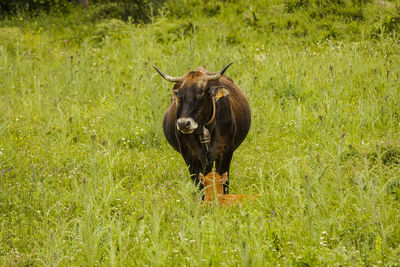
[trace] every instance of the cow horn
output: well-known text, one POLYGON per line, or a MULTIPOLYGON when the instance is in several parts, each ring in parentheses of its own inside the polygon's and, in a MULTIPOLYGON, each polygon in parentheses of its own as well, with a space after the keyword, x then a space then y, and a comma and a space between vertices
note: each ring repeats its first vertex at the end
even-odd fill
POLYGON ((183 81, 183 77, 173 77, 165 74, 160 70, 156 67, 154 66, 152 66, 163 78, 170 82, 181 82, 183 81))
POLYGON ((207 79, 209 81, 214 80, 218 80, 224 73, 231 64, 233 64, 233 62, 230 63, 226 66, 223 68, 223 70, 216 74, 211 76, 208 76, 207 79))

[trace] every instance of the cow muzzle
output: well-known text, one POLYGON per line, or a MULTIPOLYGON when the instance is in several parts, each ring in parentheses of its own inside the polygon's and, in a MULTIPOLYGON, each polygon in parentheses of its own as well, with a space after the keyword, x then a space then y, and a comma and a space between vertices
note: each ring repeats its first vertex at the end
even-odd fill
POLYGON ((179 118, 177 121, 176 126, 177 124, 177 129, 184 134, 190 134, 195 130, 198 128, 198 123, 197 123, 191 118, 179 118))

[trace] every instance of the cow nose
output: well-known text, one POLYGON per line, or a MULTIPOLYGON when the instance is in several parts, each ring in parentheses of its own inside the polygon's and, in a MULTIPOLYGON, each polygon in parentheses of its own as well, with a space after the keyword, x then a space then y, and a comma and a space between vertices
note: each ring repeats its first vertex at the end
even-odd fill
POLYGON ((189 129, 191 124, 191 121, 189 119, 185 118, 180 118, 179 120, 178 118, 177 125, 178 123, 178 128, 181 130, 189 129))
POLYGON ((177 126, 178 130, 179 130, 183 133, 187 134, 193 132, 198 126, 196 122, 191 118, 179 118, 177 121, 177 126))

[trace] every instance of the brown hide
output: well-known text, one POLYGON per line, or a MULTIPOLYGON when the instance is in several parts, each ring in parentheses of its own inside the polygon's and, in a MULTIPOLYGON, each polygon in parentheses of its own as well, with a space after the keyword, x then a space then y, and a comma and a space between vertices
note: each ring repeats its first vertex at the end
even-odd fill
POLYGON ((250 196, 239 194, 223 194, 223 185, 227 179, 227 173, 225 173, 221 176, 219 173, 215 172, 216 173, 210 172, 205 176, 202 174, 199 175, 200 181, 204 187, 204 200, 202 206, 208 205, 217 198, 217 203, 221 206, 230 206, 240 203, 245 200, 249 200, 257 198, 259 196, 250 196))

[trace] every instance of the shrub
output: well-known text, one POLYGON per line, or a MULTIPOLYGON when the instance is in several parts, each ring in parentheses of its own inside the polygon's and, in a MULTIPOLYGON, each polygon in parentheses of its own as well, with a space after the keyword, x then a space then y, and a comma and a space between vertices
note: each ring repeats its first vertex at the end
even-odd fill
MULTIPOLYGON (((107 18, 114 18, 126 20, 130 17, 139 22, 146 23, 150 21, 152 16, 157 15, 157 11, 166 0, 124 0, 116 2, 109 0, 89 0, 89 8, 95 5, 95 11, 92 18, 96 20, 107 18)), ((75 0, 3 0, 0 4, 0 16, 4 16, 9 14, 12 15, 22 11, 34 15, 38 14, 40 12, 60 12, 64 13, 68 12, 70 8, 80 6, 79 1, 75 0)))
POLYGON ((0 4, 0 16, 4 16, 8 14, 12 15, 18 12, 22 11, 29 12, 35 15, 39 11, 45 11, 47 12, 51 10, 55 10, 65 12, 71 4, 76 3, 76 1, 66 0, 3 0, 0 4))
POLYGON ((90 38, 89 41, 92 45, 96 45, 101 43, 104 39, 109 38, 120 39, 122 35, 123 36, 126 36, 129 30, 129 28, 127 24, 120 20, 116 19, 109 19, 111 20, 106 20, 100 23, 95 26, 95 29, 90 38))

